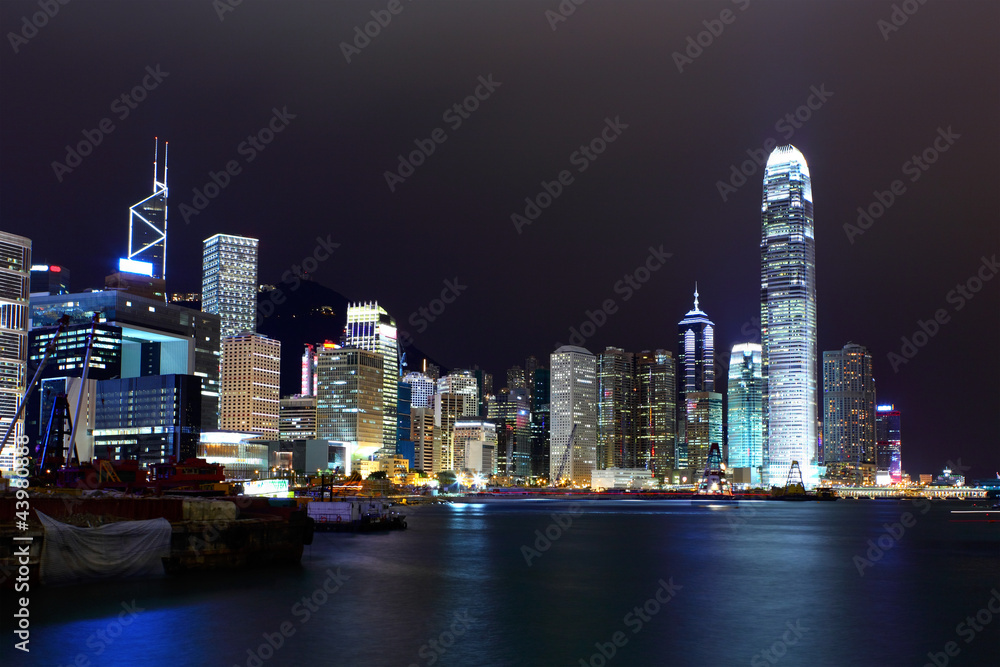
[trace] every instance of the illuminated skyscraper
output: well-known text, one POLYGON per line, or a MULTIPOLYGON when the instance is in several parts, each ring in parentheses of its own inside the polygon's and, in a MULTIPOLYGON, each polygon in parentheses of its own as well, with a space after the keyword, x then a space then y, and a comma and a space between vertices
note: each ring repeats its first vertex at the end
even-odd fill
POLYGON ((824 462, 828 467, 837 463, 875 464, 875 384, 872 372, 872 358, 866 347, 848 342, 841 350, 823 351, 823 399, 824 407, 823 430, 824 462))
POLYGON ((456 421, 463 418, 465 411, 465 404, 471 398, 466 394, 437 393, 433 396, 434 418, 434 431, 435 443, 440 446, 440 460, 441 470, 455 470, 454 425, 456 421))
MULTIPOLYGON (((4 341, 0 347, 0 439, 5 434, 17 412, 17 407, 27 385, 28 331, 29 319, 28 310, 31 261, 31 239, 0 231, 0 340, 4 341)), ((0 468, 11 470, 14 463, 14 445, 25 430, 23 417, 17 421, 5 448, 0 454, 0 468)))
POLYGON ((670 350, 658 349, 654 351, 645 350, 635 355, 635 387, 638 393, 636 425, 640 463, 637 467, 646 467, 641 461, 648 456, 649 466, 655 477, 667 476, 669 470, 678 467, 675 458, 675 449, 677 442, 677 416, 676 391, 677 377, 675 360, 670 350))
POLYGON ((220 426, 222 430, 254 433, 276 439, 279 435, 280 387, 279 377, 281 342, 258 334, 243 334, 222 339, 222 356, 220 426))
POLYGON ((128 260, 136 262, 146 262, 152 265, 152 278, 165 279, 165 267, 167 236, 168 196, 167 177, 167 159, 169 142, 165 142, 163 180, 159 181, 158 162, 158 138, 155 139, 152 194, 131 206, 129 210, 129 231, 128 260))
POLYGON ((437 380, 437 393, 442 394, 448 393, 453 394, 459 394, 467 397, 463 404, 462 417, 474 417, 479 415, 479 381, 474 371, 456 369, 437 380))
POLYGON ((714 324, 699 307, 699 296, 696 284, 694 295, 694 306, 679 323, 678 386, 678 422, 681 430, 676 455, 678 468, 690 467, 702 469, 707 461, 708 452, 712 441, 722 446, 721 395, 715 393, 714 346, 714 324), (688 415, 688 405, 698 405, 701 412, 696 416, 688 415), (696 392, 699 396, 693 404, 688 395, 696 392), (700 396, 710 392, 714 396, 700 396), (690 431, 693 424, 696 431, 690 431), (716 401, 720 407, 716 410, 716 401), (714 421, 718 416, 718 424, 714 421))
POLYGON ((395 455, 397 422, 396 409, 397 393, 401 370, 396 324, 393 318, 377 302, 349 303, 347 310, 347 319, 344 337, 345 346, 371 351, 383 356, 383 402, 384 438, 380 456, 391 456, 395 455))
POLYGON ((533 390, 531 396, 531 475, 537 477, 542 477, 547 475, 549 471, 550 402, 550 371, 545 368, 536 368, 533 373, 533 390))
POLYGON ((584 486, 590 486, 593 471, 596 467, 597 443, 597 412, 598 390, 596 357, 584 348, 564 345, 551 354, 550 361, 551 372, 550 391, 550 483, 554 485, 562 479, 584 486))
POLYGON ((530 408, 526 388, 500 390, 496 397, 496 401, 490 404, 492 412, 489 416, 497 424, 497 448, 496 452, 497 474, 523 479, 531 475, 531 443, 530 408))
POLYGON ((424 408, 433 406, 432 398, 435 393, 435 382, 423 373, 416 371, 408 372, 401 381, 410 384, 411 388, 411 408, 424 408))
POLYGON ((764 170, 762 208, 761 271, 761 309, 762 363, 764 382, 764 466, 768 484, 781 484, 786 478, 792 461, 798 461, 807 487, 818 484, 816 452, 817 433, 817 335, 813 199, 810 174, 805 158, 794 146, 787 145, 774 148, 764 170))
POLYGON ((735 468, 751 468, 751 483, 757 485, 761 483, 760 470, 763 464, 763 423, 762 404, 763 382, 761 363, 761 345, 753 343, 744 343, 733 346, 730 360, 728 384, 728 466, 735 468))
MULTIPOLYGON (((353 348, 324 348, 318 351, 318 378, 316 426, 318 439, 346 443, 353 459, 365 458, 378 454, 383 447, 383 357, 375 352, 353 348)), ((393 429, 393 450, 395 441, 395 423, 393 429)))
POLYGON ((256 331, 258 244, 258 239, 239 236, 218 234, 203 241, 203 253, 202 311, 219 315, 222 322, 222 338, 256 331))
POLYGON ((309 344, 305 344, 301 364, 301 369, 300 396, 316 396, 317 374, 317 359, 315 346, 309 344))
POLYGON ((597 468, 604 469, 612 467, 627 468, 646 467, 648 455, 640 456, 635 425, 636 402, 639 394, 635 389, 634 355, 616 347, 607 347, 598 360, 598 378, 599 382, 597 468))
POLYGON ((902 480, 901 457, 901 418, 900 411, 896 410, 893 404, 876 406, 876 467, 878 471, 888 471, 891 481, 896 484, 902 480))

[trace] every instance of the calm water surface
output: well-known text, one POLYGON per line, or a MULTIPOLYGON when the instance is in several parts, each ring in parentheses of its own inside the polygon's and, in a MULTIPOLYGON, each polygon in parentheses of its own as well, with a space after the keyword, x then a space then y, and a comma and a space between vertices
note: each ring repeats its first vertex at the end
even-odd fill
POLYGON ((952 522, 948 503, 860 501, 825 503, 751 502, 733 506, 693 505, 678 501, 589 501, 514 500, 488 503, 429 506, 408 510, 408 531, 381 535, 317 534, 299 569, 257 570, 32 591, 33 630, 30 657, 13 651, 9 639, 0 646, 0 665, 203 665, 255 667, 282 665, 471 665, 609 666, 620 665, 925 665, 935 653, 940 665, 1000 665, 1000 615, 982 611, 1000 586, 1000 524, 952 522), (900 522, 908 511, 916 523, 888 537, 883 524, 900 522), (879 536, 889 548, 861 562, 879 536), (980 612, 980 631, 958 625, 980 612), (535 531, 555 537, 547 547, 535 531))

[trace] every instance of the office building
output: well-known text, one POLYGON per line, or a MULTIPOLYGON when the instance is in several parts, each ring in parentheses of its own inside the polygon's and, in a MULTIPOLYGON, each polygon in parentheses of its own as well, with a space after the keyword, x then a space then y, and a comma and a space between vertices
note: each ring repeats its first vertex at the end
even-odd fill
POLYGON ((467 397, 463 404, 463 417, 474 417, 479 416, 479 382, 474 371, 456 369, 437 380, 437 394, 459 394, 467 397))
POLYGON ((428 475, 434 475, 441 471, 441 456, 440 437, 436 435, 434 423, 434 407, 412 407, 411 412, 411 434, 410 439, 414 444, 415 470, 421 470, 428 475))
POLYGON ((383 441, 379 456, 391 456, 395 454, 397 421, 396 414, 397 386, 401 373, 399 349, 395 320, 376 302, 350 303, 347 309, 347 319, 344 337, 345 346, 375 352, 383 357, 383 387, 382 391, 383 441))
POLYGON ((792 462, 798 460, 806 487, 814 487, 818 482, 816 450, 817 436, 817 339, 814 220, 810 172, 803 154, 790 145, 776 147, 770 155, 764 170, 762 208, 761 269, 761 324, 764 389, 764 466, 768 484, 780 484, 786 479, 792 462))
POLYGON ((13 429, 6 445, 0 453, 0 469, 9 470, 14 466, 14 445, 25 430, 23 418, 15 419, 18 404, 26 389, 27 381, 28 334, 29 322, 28 308, 30 284, 31 254, 31 239, 0 231, 0 440, 13 423, 13 429))
POLYGON ((824 407, 823 430, 824 462, 828 468, 844 463, 863 464, 876 464, 875 411, 875 384, 872 372, 872 357, 865 347, 849 342, 841 350, 823 351, 823 399, 824 407))
POLYGON ((634 385, 635 375, 634 355, 616 347, 607 347, 598 359, 598 421, 597 466, 599 470, 613 467, 626 468, 646 467, 649 455, 640 453, 635 420, 636 416, 638 393, 634 385))
MULTIPOLYGON (((694 306, 679 323, 678 386, 678 423, 681 431, 676 452, 677 467, 702 468, 706 460, 709 443, 704 442, 710 432, 722 431, 722 424, 700 422, 702 415, 698 416, 699 431, 694 442, 688 431, 693 422, 686 410, 689 404, 688 393, 715 393, 714 324, 700 308, 697 285, 694 294, 694 306)), ((708 409, 709 418, 714 418, 715 410, 708 409)), ((710 400, 703 397, 697 401, 710 400)))
POLYGON ((753 343, 744 343, 733 346, 730 359, 728 383, 728 409, 727 458, 729 468, 749 468, 751 472, 750 484, 758 487, 761 483, 761 470, 763 463, 763 415, 762 411, 763 381, 761 362, 761 345, 753 343))
POLYGON ((466 416, 466 405, 470 398, 468 394, 437 393, 433 398, 435 443, 440 445, 440 470, 455 470, 454 424, 459 419, 466 416))
POLYGON ((316 418, 317 400, 316 396, 305 396, 297 395, 280 399, 279 410, 279 439, 284 440, 316 440, 316 418))
POLYGON ((548 369, 539 367, 533 371, 533 390, 531 396, 531 443, 530 447, 531 467, 531 476, 536 477, 547 477, 549 473, 550 421, 550 373, 548 369))
POLYGON ((70 292, 70 270, 63 266, 47 264, 33 264, 30 268, 30 293, 31 297, 65 294, 70 292))
POLYGON ((317 358, 315 345, 309 344, 305 344, 301 362, 300 373, 301 377, 300 384, 300 396, 316 396, 317 372, 317 358))
POLYGON ((221 336, 226 337, 256 332, 258 277, 258 239, 233 235, 217 234, 203 241, 202 311, 217 314, 221 319, 221 336))
MULTIPOLYGON (((349 449, 349 457, 355 459, 377 456, 383 447, 384 426, 383 419, 383 358, 380 354, 366 350, 350 348, 324 348, 319 351, 317 405, 317 438, 342 443, 349 449)), ((396 435, 393 427, 393 440, 396 435)))
POLYGON ((663 349, 645 350, 635 355, 635 388, 637 392, 636 435, 638 442, 639 461, 648 460, 648 465, 657 478, 665 477, 671 469, 685 466, 677 463, 678 425, 677 388, 677 370, 675 360, 671 352, 663 349))
POLYGON ((697 472, 703 471, 706 467, 712 443, 717 444, 721 452, 723 448, 722 395, 716 392, 687 392, 685 398, 687 461, 685 466, 693 469, 697 472))
POLYGON ((435 393, 435 381, 431 379, 422 372, 413 371, 406 374, 401 381, 410 385, 411 389, 411 407, 415 408, 432 407, 432 398, 435 393))
POLYGON ((492 412, 488 415, 496 424, 497 443, 496 454, 498 474, 513 479, 523 480, 531 475, 531 447, 530 408, 525 388, 501 390, 490 405, 492 412))
POLYGON ((902 479, 901 456, 901 418, 900 411, 895 409, 894 404, 876 405, 876 468, 878 472, 888 472, 891 483, 900 483, 902 479))
POLYGON ((553 352, 550 357, 551 380, 550 385, 550 483, 554 485, 563 480, 582 486, 588 486, 591 482, 592 472, 596 468, 597 448, 597 405, 598 399, 597 358, 584 348, 565 345, 553 352))
POLYGON ((476 417, 472 419, 466 418, 461 418, 455 421, 453 438, 455 455, 455 470, 482 474, 488 477, 494 472, 491 461, 495 454, 498 441, 497 427, 493 422, 476 417), (485 446, 489 448, 488 454, 485 458, 485 467, 483 451, 485 446))
POLYGON ((527 384, 524 369, 516 365, 507 370, 506 376, 507 380, 506 385, 507 389, 527 389, 527 384))
POLYGON ((159 141, 156 137, 154 151, 152 193, 147 197, 132 205, 129 210, 129 232, 128 253, 125 266, 120 264, 121 270, 128 271, 127 263, 146 263, 149 267, 148 276, 165 281, 168 210, 167 163, 169 142, 165 142, 162 180, 160 180, 158 154, 159 141))
POLYGON ((222 430, 254 433, 266 438, 277 438, 279 434, 280 388, 280 366, 281 342, 258 334, 245 334, 224 338, 222 342, 222 369, 221 378, 222 390, 220 424, 222 430))

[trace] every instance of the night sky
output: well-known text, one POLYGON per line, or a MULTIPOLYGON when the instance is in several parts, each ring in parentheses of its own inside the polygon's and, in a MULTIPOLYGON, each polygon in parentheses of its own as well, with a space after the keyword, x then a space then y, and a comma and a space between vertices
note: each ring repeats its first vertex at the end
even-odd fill
MULTIPOLYGON (((838 349, 850 340, 868 346, 874 356, 878 399, 903 411, 903 468, 912 474, 938 472, 950 459, 972 477, 991 477, 1000 466, 999 268, 1000 5, 994 1, 903 3, 910 14, 888 2, 561 2, 530 2, 270 2, 260 1, 70 2, 36 30, 23 22, 40 11, 37 2, 0 3, 0 225, 34 240, 34 260, 69 266, 74 290, 101 284, 127 246, 128 206, 151 192, 153 136, 170 140, 168 290, 199 291, 201 240, 220 232, 260 238, 260 281, 274 283, 318 248, 317 237, 339 245, 311 278, 353 299, 379 300, 421 349, 448 367, 477 364, 499 375, 531 354, 544 358, 608 298, 616 310, 584 345, 595 353, 612 344, 632 351, 677 345, 677 323, 690 307, 696 280, 702 307, 717 324, 717 351, 754 337, 759 311, 761 167, 747 162, 745 184, 731 172, 775 143, 793 143, 808 158, 815 201, 819 350, 838 349), (182 208, 231 160, 239 171, 196 215, 182 208), (391 190, 385 174, 432 136, 445 139, 391 190), (511 220, 566 169, 561 193, 527 226, 511 220), (100 144, 71 171, 52 167, 107 117, 100 144), (615 285, 662 248, 670 257, 633 294, 615 285), (418 315, 454 280, 465 288, 434 322, 420 325, 418 315), (905 363, 890 360, 936 312, 942 322, 905 363), (895 199, 866 229, 856 228, 859 211, 891 196, 895 199), (281 131, 259 150, 246 141, 275 119, 281 131), (592 159, 576 152, 603 132, 614 140, 592 159), (367 41, 357 36, 374 13, 388 23, 367 41), (144 99, 130 107, 119 98, 145 80, 144 99), (470 114, 452 109, 469 97, 470 114)), ((287 353, 298 355, 302 341, 285 341, 287 353)))

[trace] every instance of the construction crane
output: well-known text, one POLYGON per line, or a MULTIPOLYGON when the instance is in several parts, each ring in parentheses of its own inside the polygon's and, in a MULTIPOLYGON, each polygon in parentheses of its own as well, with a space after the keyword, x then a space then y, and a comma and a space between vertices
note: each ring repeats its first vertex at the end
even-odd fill
POLYGON ((578 424, 574 424, 568 439, 567 445, 554 480, 550 480, 554 486, 562 476, 572 451, 572 445, 578 424))

